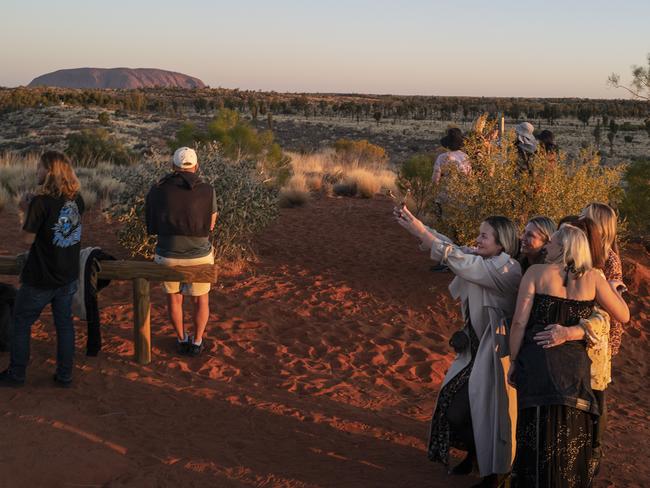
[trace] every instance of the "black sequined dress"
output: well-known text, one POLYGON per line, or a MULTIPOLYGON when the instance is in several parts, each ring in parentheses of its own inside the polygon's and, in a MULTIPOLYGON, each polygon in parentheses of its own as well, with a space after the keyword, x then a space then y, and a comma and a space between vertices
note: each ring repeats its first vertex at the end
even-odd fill
POLYGON ((591 486, 593 471, 591 460, 592 452, 593 420, 598 413, 597 403, 590 386, 590 362, 583 341, 571 341, 555 347, 545 349, 535 343, 533 337, 548 325, 557 323, 566 326, 577 325, 582 318, 587 318, 592 314, 594 301, 577 301, 548 295, 536 294, 520 351, 516 359, 514 380, 517 386, 518 408, 517 439, 517 450, 513 468, 512 487, 582 488, 591 486))
POLYGON ((474 452, 474 444, 468 390, 469 379, 480 342, 469 320, 464 330, 468 331, 471 354, 471 359, 468 365, 459 372, 441 389, 432 419, 428 449, 428 456, 431 461, 436 461, 448 465, 449 459, 449 448, 452 447, 470 452, 474 452))

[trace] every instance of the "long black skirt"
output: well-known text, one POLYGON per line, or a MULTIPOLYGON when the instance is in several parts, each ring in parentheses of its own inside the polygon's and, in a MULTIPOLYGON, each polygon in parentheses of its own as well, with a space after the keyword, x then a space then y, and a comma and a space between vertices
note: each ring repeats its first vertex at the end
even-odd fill
POLYGON ((593 437, 593 418, 592 414, 573 408, 561 405, 554 405, 521 409, 518 414, 517 431, 517 450, 513 468, 511 486, 521 488, 587 488, 591 486, 593 478, 592 447, 593 437))

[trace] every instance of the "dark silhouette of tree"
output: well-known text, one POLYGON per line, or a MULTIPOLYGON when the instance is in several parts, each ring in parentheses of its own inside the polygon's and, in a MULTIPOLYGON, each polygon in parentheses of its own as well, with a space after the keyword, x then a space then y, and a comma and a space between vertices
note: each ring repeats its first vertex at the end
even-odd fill
POLYGON ((614 143, 616 135, 619 129, 619 127, 617 123, 612 119, 609 124, 609 129, 607 135, 610 145, 610 155, 614 156, 614 143))
POLYGON ((598 120, 595 127, 593 131, 593 135, 595 140, 595 143, 598 148, 600 147, 602 134, 601 124, 600 120, 598 120))
POLYGON ((583 106, 578 109, 577 116, 578 120, 582 122, 585 126, 589 126, 589 121, 593 114, 593 111, 591 107, 587 106, 583 106))

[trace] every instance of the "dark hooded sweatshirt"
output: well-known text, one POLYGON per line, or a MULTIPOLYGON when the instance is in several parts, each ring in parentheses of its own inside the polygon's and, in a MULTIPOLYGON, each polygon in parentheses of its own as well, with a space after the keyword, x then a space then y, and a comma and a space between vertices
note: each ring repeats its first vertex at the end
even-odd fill
POLYGON ((203 181, 195 173, 183 172, 174 172, 165 176, 152 187, 146 197, 145 206, 146 221, 148 234, 158 236, 156 254, 169 258, 194 258, 206 256, 211 253, 211 245, 209 239, 211 219, 212 214, 217 212, 215 192, 211 185, 203 181))

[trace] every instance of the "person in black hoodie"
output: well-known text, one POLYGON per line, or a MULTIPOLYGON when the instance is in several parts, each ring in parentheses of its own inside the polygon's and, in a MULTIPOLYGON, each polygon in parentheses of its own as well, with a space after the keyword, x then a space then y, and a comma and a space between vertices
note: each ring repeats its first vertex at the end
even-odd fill
MULTIPOLYGON (((173 158, 173 171, 153 185, 146 197, 145 210, 147 230, 150 235, 158 235, 154 262, 171 266, 189 266, 214 263, 213 249, 209 237, 216 223, 217 213, 216 195, 212 186, 197 175, 198 165, 196 151, 187 147, 181 147, 175 151, 173 158)), ((209 299, 210 283, 194 283, 164 282, 163 286, 167 295, 169 317, 176 331, 178 342, 177 349, 180 354, 198 356, 204 348, 203 336, 209 316, 209 299), (186 332, 183 322, 183 295, 191 296, 194 304, 194 313, 193 318, 194 332, 191 336, 186 332)))

